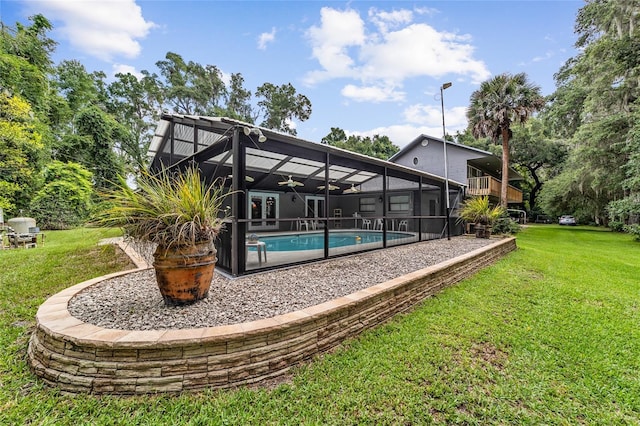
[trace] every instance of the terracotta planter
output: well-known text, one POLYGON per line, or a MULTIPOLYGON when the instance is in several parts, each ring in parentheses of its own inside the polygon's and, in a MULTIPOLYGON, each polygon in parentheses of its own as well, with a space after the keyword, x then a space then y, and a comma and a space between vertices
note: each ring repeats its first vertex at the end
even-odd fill
POLYGON ((158 287, 166 305, 173 306, 191 304, 206 297, 209 290, 216 262, 216 252, 213 242, 209 241, 190 246, 183 246, 167 249, 159 246, 154 254, 154 265, 158 287))

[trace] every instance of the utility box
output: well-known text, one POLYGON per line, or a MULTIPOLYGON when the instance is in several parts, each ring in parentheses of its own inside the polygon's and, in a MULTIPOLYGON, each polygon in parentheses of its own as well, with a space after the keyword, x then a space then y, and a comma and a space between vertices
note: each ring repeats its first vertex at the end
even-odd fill
POLYGON ((26 234, 30 233, 30 228, 36 227, 36 223, 35 219, 31 218, 23 217, 19 217, 15 218, 7 220, 7 225, 12 228, 18 234, 26 234))

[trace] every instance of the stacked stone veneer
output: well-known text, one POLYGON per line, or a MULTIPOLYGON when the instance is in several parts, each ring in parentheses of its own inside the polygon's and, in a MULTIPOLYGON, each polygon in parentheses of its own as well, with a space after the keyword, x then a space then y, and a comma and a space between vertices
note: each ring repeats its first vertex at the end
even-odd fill
POLYGON ((508 238, 432 267, 426 268, 325 303, 272 318, 232 325, 193 329, 142 331, 107 329, 83 322, 68 313, 68 301, 81 290, 98 282, 124 273, 113 274, 79 284, 54 295, 38 309, 37 326, 29 342, 28 357, 33 371, 47 383, 69 392, 134 394, 191 390, 206 388, 222 388, 254 383, 283 374, 292 367, 334 347, 345 340, 382 323, 397 313, 404 312, 431 295, 489 265, 516 248, 515 238, 508 238))

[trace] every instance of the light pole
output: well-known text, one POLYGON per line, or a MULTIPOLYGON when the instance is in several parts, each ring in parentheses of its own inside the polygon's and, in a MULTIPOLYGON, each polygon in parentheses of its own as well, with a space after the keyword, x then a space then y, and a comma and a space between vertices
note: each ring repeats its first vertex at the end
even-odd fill
POLYGON ((443 94, 444 90, 452 86, 452 82, 447 82, 440 87, 441 97, 442 120, 443 130, 443 136, 444 158, 445 189, 446 207, 446 217, 447 237, 450 241, 450 211, 449 188, 448 172, 447 149, 446 133, 445 122, 444 101, 443 94))

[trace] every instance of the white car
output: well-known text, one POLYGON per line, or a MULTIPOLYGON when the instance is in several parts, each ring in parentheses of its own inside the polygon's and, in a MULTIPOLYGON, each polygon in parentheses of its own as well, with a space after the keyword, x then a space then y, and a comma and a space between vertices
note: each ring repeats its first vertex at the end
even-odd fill
POLYGON ((560 217, 559 221, 559 225, 565 225, 574 226, 577 224, 575 218, 572 216, 568 215, 564 215, 560 217))

